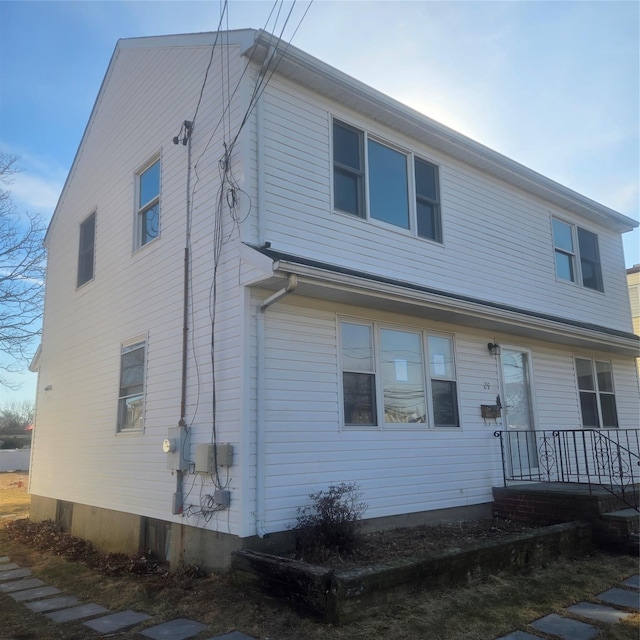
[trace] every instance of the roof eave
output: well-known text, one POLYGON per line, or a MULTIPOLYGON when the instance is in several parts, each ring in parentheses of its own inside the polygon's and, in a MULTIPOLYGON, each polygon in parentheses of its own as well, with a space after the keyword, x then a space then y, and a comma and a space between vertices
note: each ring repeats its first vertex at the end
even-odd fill
POLYGON ((635 220, 584 196, 428 117, 264 31, 260 30, 255 33, 255 45, 244 52, 244 56, 251 56, 256 63, 263 63, 273 46, 277 47, 283 56, 277 67, 277 73, 309 89, 322 94, 442 152, 561 208, 567 210, 620 233, 628 232, 640 224, 635 220))

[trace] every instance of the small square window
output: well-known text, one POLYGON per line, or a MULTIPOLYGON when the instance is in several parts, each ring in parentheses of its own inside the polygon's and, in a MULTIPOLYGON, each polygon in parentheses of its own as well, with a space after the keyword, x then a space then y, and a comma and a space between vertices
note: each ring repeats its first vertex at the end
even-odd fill
POLYGON ((137 180, 136 226, 137 230, 137 247, 143 246, 157 237, 159 233, 160 205, 160 161, 159 159, 138 175, 137 180))

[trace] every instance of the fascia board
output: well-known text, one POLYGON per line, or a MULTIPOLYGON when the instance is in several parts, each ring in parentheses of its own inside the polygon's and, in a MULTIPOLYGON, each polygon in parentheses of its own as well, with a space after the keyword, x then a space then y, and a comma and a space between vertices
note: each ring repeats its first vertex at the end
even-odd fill
POLYGON ((251 56, 258 64, 264 61, 271 47, 276 46, 283 53, 276 72, 316 92, 320 93, 400 131, 425 144, 441 151, 563 209, 568 210, 620 233, 630 231, 639 225, 637 221, 592 200, 467 137, 403 104, 260 29, 255 36, 256 46, 244 52, 244 56, 251 56))
POLYGON ((636 357, 639 353, 640 339, 621 333, 614 334, 588 327, 574 326, 544 317, 534 317, 526 313, 484 305, 470 301, 449 298, 445 295, 406 289, 397 285, 378 282, 369 282, 365 279, 284 260, 278 260, 273 263, 273 273, 283 278, 292 273, 298 275, 298 292, 304 294, 306 284, 308 292, 312 289, 340 290, 346 294, 362 293, 372 301, 376 299, 388 304, 395 302, 407 307, 428 308, 430 312, 436 311, 453 322, 468 326, 493 329, 543 340, 590 349, 605 349, 625 355, 636 357))

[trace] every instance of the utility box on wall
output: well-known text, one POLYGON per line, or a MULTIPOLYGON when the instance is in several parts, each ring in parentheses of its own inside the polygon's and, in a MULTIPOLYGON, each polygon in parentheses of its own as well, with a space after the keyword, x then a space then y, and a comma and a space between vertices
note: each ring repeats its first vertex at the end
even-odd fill
POLYGON ((196 449, 195 468, 195 472, 205 474, 213 473, 215 469, 215 462, 218 466, 227 467, 232 466, 233 460, 233 445, 227 443, 215 445, 210 442, 205 444, 199 444, 196 449))
POLYGON ((183 471, 188 470, 190 462, 190 433, 187 429, 178 427, 168 429, 168 436, 163 442, 163 450, 167 455, 167 469, 172 470, 183 471))

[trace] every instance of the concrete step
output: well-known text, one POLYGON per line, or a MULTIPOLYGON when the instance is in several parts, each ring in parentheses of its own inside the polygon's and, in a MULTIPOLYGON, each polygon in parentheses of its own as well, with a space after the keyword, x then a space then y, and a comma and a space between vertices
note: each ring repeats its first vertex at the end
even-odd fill
POLYGON ((640 530, 640 513, 634 509, 628 508, 609 512, 601 515, 600 519, 593 522, 594 540, 603 546, 634 554, 638 553, 638 533, 640 530))
POLYGON ((615 522, 626 523, 630 533, 634 532, 636 533, 640 532, 640 512, 632 508, 627 508, 619 510, 601 514, 601 519, 615 522))

